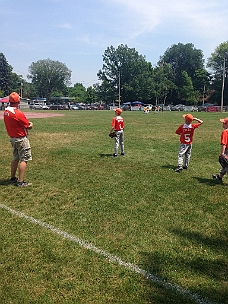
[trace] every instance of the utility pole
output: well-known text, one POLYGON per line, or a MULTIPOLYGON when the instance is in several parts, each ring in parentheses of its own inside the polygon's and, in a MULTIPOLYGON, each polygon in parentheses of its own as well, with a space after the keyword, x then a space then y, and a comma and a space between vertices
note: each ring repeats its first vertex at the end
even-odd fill
POLYGON ((205 91, 205 85, 204 83, 203 93, 203 97, 202 104, 204 105, 205 91))
POLYGON ((21 81, 20 86, 20 98, 22 98, 22 89, 23 83, 21 81))
POLYGON ((222 84, 221 99, 221 112, 223 112, 224 95, 224 91, 225 79, 225 54, 224 56, 223 71, 222 84))
POLYGON ((120 107, 120 103, 121 99, 120 92, 120 71, 119 69, 118 78, 118 97, 119 109, 120 107))
POLYGON ((225 79, 226 71, 226 56, 228 56, 228 52, 227 51, 224 55, 223 67, 223 71, 222 84, 221 99, 221 112, 223 112, 224 96, 225 79))

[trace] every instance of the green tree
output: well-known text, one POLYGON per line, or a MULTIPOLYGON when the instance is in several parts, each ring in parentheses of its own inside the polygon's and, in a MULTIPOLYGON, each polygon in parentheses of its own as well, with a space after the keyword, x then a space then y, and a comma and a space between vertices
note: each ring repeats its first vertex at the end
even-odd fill
POLYGON ((181 99, 184 100, 186 105, 192 105, 197 104, 196 94, 194 89, 191 77, 188 75, 186 71, 184 71, 182 72, 183 78, 183 86, 181 90, 180 89, 181 95, 181 99))
POLYGON ((2 53, 0 53, 0 90, 3 92, 4 96, 9 95, 11 91, 12 83, 12 67, 9 65, 7 60, 6 59, 4 54, 2 53))
POLYGON ((101 83, 101 84, 96 83, 93 87, 95 91, 99 101, 101 101, 107 104, 114 102, 117 97, 116 98, 116 93, 112 86, 110 85, 109 81, 104 79, 101 83))
POLYGON ((219 103, 221 99, 221 94, 222 90, 221 90, 223 81, 224 79, 224 100, 227 105, 228 103, 228 41, 221 43, 215 50, 208 59, 207 63, 207 67, 209 67, 212 73, 213 78, 212 81, 212 87, 214 90, 214 99, 215 99, 217 103, 219 103))
POLYGON ((46 60, 41 60, 32 63, 29 67, 29 73, 28 78, 32 79, 32 83, 35 87, 40 97, 46 97, 48 103, 50 100, 50 98, 53 91, 65 91, 67 86, 70 84, 71 72, 66 65, 58 61, 54 61, 50 59, 44 59, 46 60))
POLYGON ((94 87, 90 86, 89 86, 86 91, 86 102, 89 104, 95 103, 95 102, 99 101, 97 94, 94 87))
POLYGON ((23 81, 23 89, 22 87, 23 92, 23 96, 32 100, 34 97, 38 96, 38 93, 35 86, 31 83, 29 82, 23 81))
POLYGON ((210 97, 211 93, 211 77, 209 73, 206 69, 200 69, 196 70, 192 80, 193 84, 193 86, 197 95, 197 97, 196 95, 198 101, 202 101, 202 103, 210 97))
POLYGON ((168 94, 170 94, 175 87, 175 85, 173 81, 173 74, 170 65, 166 63, 165 63, 160 66, 158 66, 154 69, 153 78, 154 86, 155 90, 156 104, 161 103, 165 104, 168 94))
MULTIPOLYGON (((224 59, 227 59, 228 55, 228 41, 221 43, 215 50, 208 59, 207 63, 207 67, 211 68, 211 69, 214 73, 219 74, 222 76, 223 72, 224 63, 224 59)), ((228 72, 227 70, 226 72, 228 72)))
POLYGON ((152 77, 152 69, 151 64, 146 61, 144 56, 138 54, 138 53, 134 48, 130 48, 126 45, 120 44, 116 50, 113 46, 108 47, 105 51, 103 57, 103 67, 99 71, 97 75, 101 83, 99 86, 99 90, 103 97, 101 98, 107 100, 107 95, 111 100, 108 101, 118 100, 119 94, 120 93, 122 102, 138 100, 139 99, 146 99, 151 98, 151 87, 152 81, 150 81, 152 77))
POLYGON ((21 98, 22 96, 23 98, 23 94, 21 94, 23 92, 22 90, 23 84, 24 86, 25 81, 24 81, 22 76, 15 73, 11 72, 11 91, 20 92, 21 98))
POLYGON ((74 86, 69 88, 69 97, 74 97, 74 100, 79 103, 85 103, 86 99, 86 88, 80 83, 75 83, 74 86))
POLYGON ((204 69, 200 69, 196 70, 194 75, 192 79, 194 87, 197 90, 203 91, 204 85, 206 88, 210 86, 210 80, 211 80, 209 72, 206 69, 202 68, 204 69))
POLYGON ((178 81, 182 82, 182 71, 186 71, 191 78, 194 76, 196 70, 204 67, 203 52, 200 50, 195 48, 193 44, 191 43, 186 44, 178 43, 177 45, 173 45, 165 51, 164 55, 160 57, 160 63, 166 62, 166 63, 170 64, 174 76, 174 80, 178 85, 178 81))
POLYGON ((204 64, 203 53, 201 50, 195 48, 193 44, 190 43, 186 44, 179 43, 174 45, 173 45, 165 51, 164 55, 160 57, 159 64, 168 63, 173 71, 173 79, 176 86, 176 92, 173 93, 173 98, 178 98, 181 94, 180 90, 181 90, 184 84, 185 78, 183 78, 183 71, 186 71, 188 76, 193 79, 196 70, 204 68, 204 64))

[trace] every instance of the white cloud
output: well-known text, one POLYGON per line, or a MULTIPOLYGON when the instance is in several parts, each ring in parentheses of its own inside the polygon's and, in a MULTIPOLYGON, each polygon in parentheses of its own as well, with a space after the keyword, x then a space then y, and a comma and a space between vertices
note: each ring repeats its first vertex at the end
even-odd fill
POLYGON ((65 29, 73 29, 73 27, 68 23, 64 23, 66 24, 62 24, 57 27, 59 27, 65 29))
POLYGON ((154 30, 159 26, 165 27, 166 26, 168 30, 173 27, 175 28, 179 26, 183 32, 186 28, 187 32, 191 32, 198 36, 200 35, 207 36, 214 34, 215 35, 228 30, 225 24, 227 23, 228 7, 224 13, 224 1, 204 0, 193 0, 189 1, 177 0, 164 0, 160 1, 154 0, 111 0, 112 4, 122 6, 126 17, 127 14, 128 18, 123 29, 129 31, 130 27, 135 32, 131 34, 133 38, 145 32, 150 32, 154 30))

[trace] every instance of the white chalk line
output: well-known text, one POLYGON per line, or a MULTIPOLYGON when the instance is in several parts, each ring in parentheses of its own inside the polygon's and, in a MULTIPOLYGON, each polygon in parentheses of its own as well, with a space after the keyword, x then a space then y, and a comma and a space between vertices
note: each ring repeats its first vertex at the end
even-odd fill
POLYGON ((140 274, 150 281, 157 283, 161 285, 166 289, 170 289, 178 293, 191 299, 196 301, 196 303, 205 304, 214 304, 208 300, 203 298, 199 295, 188 290, 182 288, 175 284, 167 282, 162 279, 131 263, 126 262, 118 257, 98 248, 92 244, 70 234, 55 227, 32 217, 28 216, 21 212, 12 209, 4 204, 0 204, 0 208, 4 209, 17 216, 25 219, 32 223, 34 223, 51 231, 63 237, 64 238, 74 242, 84 248, 92 251, 100 255, 105 257, 106 259, 112 263, 116 263, 136 273, 140 274))

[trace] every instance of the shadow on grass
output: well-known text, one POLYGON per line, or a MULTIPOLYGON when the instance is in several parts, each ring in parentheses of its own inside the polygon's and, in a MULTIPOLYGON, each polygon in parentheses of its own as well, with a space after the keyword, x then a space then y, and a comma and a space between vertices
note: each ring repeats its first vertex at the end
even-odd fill
POLYGON ((112 157, 114 155, 112 154, 100 154, 100 157, 112 157))
POLYGON ((147 290, 147 295, 144 297, 149 300, 145 303, 162 304, 189 304, 195 304, 196 302, 197 301, 191 299, 186 296, 181 294, 173 289, 169 288, 165 288, 162 284, 155 282, 147 281, 147 286, 149 287, 147 290))
MULTIPOLYGON (((200 246, 203 245, 217 252, 221 250, 223 254, 227 254, 228 250, 228 230, 223 230, 219 231, 219 236, 217 237, 209 237, 199 233, 199 232, 188 231, 181 229, 172 229, 171 232, 183 238, 192 243, 198 243, 200 246)), ((226 267, 228 271, 228 264, 226 267)))
MULTIPOLYGON (((183 292, 181 291, 182 287, 180 285, 180 290, 174 282, 172 283, 168 277, 164 274, 166 269, 172 267, 176 261, 168 254, 156 251, 152 253, 141 252, 145 263, 144 268, 145 269, 154 276, 161 282, 164 282, 165 286, 161 283, 159 283, 152 281, 148 283, 151 287, 153 292, 149 292, 148 296, 150 301, 149 303, 163 304, 170 303, 181 304, 186 303, 184 304, 197 303, 192 297, 188 295, 188 291, 186 288, 185 293, 183 287, 183 292), (153 288, 159 288, 155 293, 153 288), (161 294, 159 291, 160 288, 161 294)), ((195 292, 189 291, 193 293, 195 292)))
POLYGON ((162 165, 161 168, 172 169, 174 170, 177 166, 172 165, 168 164, 166 165, 162 165))
POLYGON ((184 276, 191 281, 191 278, 195 277, 195 283, 190 290, 205 299, 209 299, 218 303, 227 303, 228 293, 227 285, 228 269, 227 260, 225 259, 228 249, 228 230, 221 230, 218 236, 210 237, 197 232, 191 232, 181 229, 171 229, 171 232, 187 242, 185 247, 197 247, 201 248, 202 254, 198 253, 194 255, 178 253, 174 255, 167 251, 156 251, 152 253, 145 252, 141 252, 144 264, 144 269, 160 278, 162 277, 169 282, 170 280, 165 273, 173 273, 173 271, 183 273, 184 276), (217 258, 210 257, 208 252, 213 250, 217 257, 217 258), (208 278, 209 283, 212 279, 215 284, 207 284, 205 278, 208 278), (201 283, 201 277, 204 278, 202 285, 201 283))
POLYGON ((11 185, 15 185, 17 184, 13 183, 8 179, 6 180, 0 180, 0 186, 6 186, 11 185))
POLYGON ((228 185, 222 182, 223 181, 216 180, 211 178, 211 179, 199 177, 194 176, 196 177, 191 177, 193 178, 197 180, 198 180, 199 183, 201 183, 211 186, 222 185, 226 186, 228 185))
POLYGON ((170 231, 189 242, 189 246, 199 246, 200 248, 204 247, 204 254, 198 255, 194 257, 184 258, 180 259, 180 263, 182 263, 189 269, 194 271, 196 275, 198 274, 213 280, 218 282, 218 289, 210 287, 203 287, 203 293, 208 297, 215 300, 219 303, 227 303, 228 293, 227 285, 228 269, 227 260, 224 258, 227 256, 228 248, 228 229, 220 230, 217 234, 217 236, 207 236, 201 233, 192 231, 188 231, 181 229, 173 229, 170 231), (206 251, 214 251, 218 258, 210 258, 206 251))
MULTIPOLYGON (((226 286, 227 269, 227 265, 225 261, 221 259, 212 260, 206 259, 199 257, 193 257, 183 258, 177 257, 172 259, 169 254, 165 254, 160 252, 154 252, 153 254, 145 253, 141 253, 145 259, 145 263, 147 268, 151 274, 155 274, 158 278, 163 277, 165 281, 172 283, 169 278, 164 275, 159 275, 166 271, 164 269, 175 267, 173 271, 177 272, 181 270, 184 281, 186 281, 184 277, 186 272, 186 279, 194 276, 198 278, 198 282, 193 285, 188 289, 182 288, 186 290, 189 290, 193 294, 199 295, 197 297, 205 300, 208 299, 214 303, 227 303, 228 292, 226 286), (204 277, 208 275, 209 281, 213 276, 213 280, 219 284, 210 285, 212 284, 201 283, 200 276, 204 277)), ((165 288, 166 293, 170 293, 169 298, 172 294, 172 299, 169 303, 196 303, 191 297, 185 296, 182 292, 178 292, 176 297, 178 300, 174 301, 175 295, 174 297, 175 292, 173 289, 171 290, 165 288), (183 301, 184 297, 186 299, 183 301)), ((179 284, 180 288, 183 287, 179 284)))

